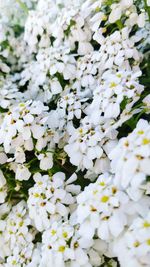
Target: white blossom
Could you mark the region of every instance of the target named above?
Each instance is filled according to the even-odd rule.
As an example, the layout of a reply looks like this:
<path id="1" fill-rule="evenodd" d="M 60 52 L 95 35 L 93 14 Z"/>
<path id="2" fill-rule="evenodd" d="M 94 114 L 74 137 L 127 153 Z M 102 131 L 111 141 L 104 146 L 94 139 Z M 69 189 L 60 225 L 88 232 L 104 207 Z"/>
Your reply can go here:
<path id="1" fill-rule="evenodd" d="M 135 129 L 126 137 L 120 139 L 118 144 L 110 154 L 112 161 L 111 166 L 114 173 L 115 171 L 115 183 L 123 188 L 127 190 L 128 194 L 134 199 L 139 199 L 144 192 L 141 186 L 146 184 L 146 180 L 150 173 L 150 128 L 149 123 L 145 120 L 141 119 L 138 123 Z"/>
<path id="2" fill-rule="evenodd" d="M 6 180 L 4 176 L 2 171 L 0 169 L 0 203 L 4 203 L 5 201 L 5 199 L 7 195 L 7 189 Z"/>
<path id="3" fill-rule="evenodd" d="M 87 115 L 82 121 L 82 122 L 81 126 L 77 129 L 74 128 L 70 130 L 70 138 L 67 145 L 63 148 L 68 154 L 70 158 L 70 162 L 74 165 L 79 167 L 77 168 L 86 169 L 92 169 L 94 165 L 94 160 L 103 158 L 104 159 L 106 157 L 104 156 L 108 154 L 107 147 L 110 152 L 111 146 L 111 140 L 112 142 L 112 146 L 116 145 L 115 144 L 115 140 L 117 133 L 115 130 L 108 132 L 107 131 L 105 123 L 102 119 L 101 124 L 96 126 L 91 123 L 89 118 Z M 110 142 L 110 148 L 108 148 L 109 146 L 109 140 Z"/>
<path id="4" fill-rule="evenodd" d="M 149 229 L 150 225 L 150 219 L 149 212 L 146 217 L 142 218 L 143 217 L 137 217 L 133 222 L 129 228 L 121 238 L 121 239 L 116 242 L 115 247 L 115 251 L 120 263 L 122 267 L 126 266 L 129 262 L 131 267 L 138 266 L 138 267 L 145 266 L 149 266 L 150 243 L 150 238 L 149 240 L 150 233 Z M 119 250 L 118 252 L 118 248 L 119 246 Z"/>
<path id="5" fill-rule="evenodd" d="M 82 237 L 86 237 L 90 239 L 93 238 L 97 231 L 98 236 L 103 240 L 111 240 L 111 237 L 118 237 L 124 229 L 128 222 L 127 217 L 126 210 L 129 204 L 129 199 L 126 193 L 118 189 L 112 182 L 113 178 L 107 174 L 99 176 L 95 183 L 91 183 L 77 198 L 78 205 L 77 210 L 77 221 L 80 225 L 79 231 Z"/>
<path id="6" fill-rule="evenodd" d="M 17 166 L 15 178 L 17 179 L 15 180 L 23 181 L 24 180 L 28 180 L 30 178 L 31 174 L 27 167 L 21 164 L 18 164 Z"/>
<path id="7" fill-rule="evenodd" d="M 35 185 L 29 189 L 29 197 L 27 203 L 28 203 L 29 211 L 30 218 L 34 221 L 36 228 L 40 231 L 46 230 L 50 226 L 52 222 L 57 221 L 63 218 L 66 219 L 71 211 L 71 207 L 75 202 L 75 195 L 80 192 L 80 186 L 71 184 L 77 179 L 75 174 L 72 175 L 69 180 L 65 181 L 65 174 L 62 172 L 57 172 L 52 176 L 46 175 L 42 176 L 40 173 L 34 174 Z"/>

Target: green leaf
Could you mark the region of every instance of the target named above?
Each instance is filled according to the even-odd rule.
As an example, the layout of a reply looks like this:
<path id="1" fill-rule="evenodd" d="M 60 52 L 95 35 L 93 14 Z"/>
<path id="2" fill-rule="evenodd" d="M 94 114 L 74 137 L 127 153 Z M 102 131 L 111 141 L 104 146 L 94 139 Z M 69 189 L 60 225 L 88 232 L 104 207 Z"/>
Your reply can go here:
<path id="1" fill-rule="evenodd" d="M 125 96 L 120 105 L 121 110 L 124 110 L 128 102 L 128 98 Z"/>
<path id="2" fill-rule="evenodd" d="M 150 22 L 150 8 L 147 4 L 147 0 L 144 0 L 145 11 L 148 13 L 149 20 Z"/>
<path id="3" fill-rule="evenodd" d="M 9 47 L 9 43 L 8 40 L 3 41 L 0 45 L 1 49 L 3 50 Z"/>
<path id="4" fill-rule="evenodd" d="M 70 32 L 72 25 L 73 27 L 76 23 L 73 19 L 72 21 L 71 19 L 70 24 L 68 27 L 64 32 L 66 36 L 68 36 Z"/>
<path id="5" fill-rule="evenodd" d="M 120 31 L 124 26 L 121 20 L 117 20 L 116 23 L 116 24 L 118 27 Z"/>
<path id="6" fill-rule="evenodd" d="M 150 182 L 150 176 L 147 176 L 146 179 L 147 182 Z"/>
<path id="7" fill-rule="evenodd" d="M 3 109 L 5 108 L 0 107 L 0 113 L 4 113 L 8 112 L 8 109 Z"/>
<path id="8" fill-rule="evenodd" d="M 28 14 L 28 9 L 25 3 L 24 3 L 20 0 L 16 0 L 16 1 L 20 6 L 24 12 Z"/>

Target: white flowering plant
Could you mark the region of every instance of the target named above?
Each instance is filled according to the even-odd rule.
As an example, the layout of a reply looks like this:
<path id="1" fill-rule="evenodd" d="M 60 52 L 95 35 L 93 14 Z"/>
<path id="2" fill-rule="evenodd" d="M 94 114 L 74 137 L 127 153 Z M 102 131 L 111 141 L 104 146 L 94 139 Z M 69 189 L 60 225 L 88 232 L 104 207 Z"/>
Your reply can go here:
<path id="1" fill-rule="evenodd" d="M 150 90 L 150 0 L 0 0 L 0 267 L 150 267 Z"/>

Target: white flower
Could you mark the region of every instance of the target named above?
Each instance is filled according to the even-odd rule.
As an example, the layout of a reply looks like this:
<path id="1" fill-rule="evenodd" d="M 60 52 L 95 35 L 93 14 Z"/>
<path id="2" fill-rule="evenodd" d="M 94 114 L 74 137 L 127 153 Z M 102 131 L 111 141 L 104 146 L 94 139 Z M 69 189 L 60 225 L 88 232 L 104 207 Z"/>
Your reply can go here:
<path id="1" fill-rule="evenodd" d="M 89 240 L 80 236 L 77 228 L 70 225 L 69 221 L 63 222 L 65 223 L 60 222 L 58 223 L 54 222 L 49 229 L 44 232 L 42 238 L 42 244 L 43 242 L 42 251 L 42 257 L 41 261 L 40 266 L 47 266 L 47 262 L 51 263 L 54 267 L 58 266 L 81 267 L 79 266 L 87 267 L 85 266 L 92 267 L 92 262 L 95 266 L 99 266 L 100 263 L 102 263 L 102 256 L 99 252 L 97 248 L 97 244 L 93 240 Z M 91 248 L 92 244 L 94 246 L 92 250 Z"/>
<path id="2" fill-rule="evenodd" d="M 57 80 L 53 80 L 51 83 L 51 88 L 52 94 L 55 94 L 53 95 L 60 93 L 62 90 L 62 88 L 60 84 Z"/>
<path id="3" fill-rule="evenodd" d="M 14 250 L 13 255 L 8 256 L 6 262 L 5 267 L 10 267 L 17 266 L 21 267 L 21 266 L 23 263 L 27 265 L 26 266 L 30 265 L 32 261 L 33 251 L 34 253 L 34 247 L 33 243 L 29 243 L 28 245 L 28 243 L 24 246 L 23 247 L 21 251 L 20 250 L 17 246 L 16 246 Z M 36 264 L 35 265 L 36 267 Z"/>
<path id="4" fill-rule="evenodd" d="M 100 125 L 94 126 L 91 122 L 90 118 L 87 116 L 80 122 L 82 123 L 80 127 L 76 129 L 74 129 L 74 128 L 70 130 L 70 138 L 67 145 L 64 148 L 64 149 L 70 157 L 70 161 L 73 165 L 78 166 L 78 168 L 83 170 L 86 169 L 92 169 L 94 165 L 94 160 L 96 159 L 100 159 L 105 157 L 105 151 L 107 152 L 104 144 L 106 144 L 109 139 L 115 139 L 116 137 L 116 131 L 108 132 L 107 134 L 107 129 L 105 130 L 106 125 L 103 123 L 106 123 L 102 120 Z"/>
<path id="5" fill-rule="evenodd" d="M 19 91 L 17 86 L 13 80 L 13 76 L 8 76 L 7 78 L 3 79 L 3 78 L 1 79 L 0 88 L 1 88 L 0 93 L 0 106 L 5 109 L 6 109 L 11 105 L 17 102 L 21 101 L 22 93 L 20 92 Z"/>
<path id="6" fill-rule="evenodd" d="M 92 120 L 95 124 L 99 123 L 100 119 L 103 113 L 104 118 L 117 118 L 120 114 L 123 111 L 120 109 L 126 109 L 126 111 L 131 110 L 132 107 L 136 101 L 138 101 L 139 97 L 142 92 L 144 88 L 143 86 L 138 83 L 138 78 L 141 74 L 141 72 L 135 72 L 122 70 L 118 71 L 110 69 L 112 70 L 110 70 L 105 71 L 101 77 L 100 83 L 96 88 L 94 91 L 94 95 L 92 103 L 86 109 L 86 113 L 88 113 Z M 124 101 L 126 106 L 122 108 L 121 105 Z"/>
<path id="7" fill-rule="evenodd" d="M 125 189 L 132 198 L 136 200 L 140 198 L 144 192 L 141 186 L 146 184 L 146 179 L 150 174 L 150 126 L 148 122 L 142 119 L 138 123 L 135 129 L 127 137 L 120 139 L 118 144 L 110 154 L 110 158 L 112 161 L 111 166 L 114 173 L 115 171 L 115 183 Z"/>
<path id="8" fill-rule="evenodd" d="M 5 199 L 7 195 L 7 189 L 6 180 L 4 176 L 2 171 L 0 169 L 0 203 L 4 203 Z"/>
<path id="9" fill-rule="evenodd" d="M 83 98 L 83 99 L 79 97 L 76 90 L 69 90 L 66 86 L 66 90 L 64 90 L 60 99 L 58 102 L 58 106 L 57 110 L 60 115 L 65 119 L 68 121 L 73 120 L 75 116 L 75 118 L 79 119 L 81 118 L 82 110 L 82 103 L 84 104 L 86 100 L 86 99 Z"/>
<path id="10" fill-rule="evenodd" d="M 0 149 L 0 164 L 5 164 L 6 163 L 8 159 L 6 153 L 5 153 L 3 148 L 1 146 Z"/>
<path id="11" fill-rule="evenodd" d="M 17 147 L 19 148 L 16 148 L 15 155 L 15 159 L 16 163 L 24 163 L 26 161 L 25 154 L 22 148 L 21 147 Z"/>
<path id="12" fill-rule="evenodd" d="M 32 133 L 34 138 L 37 139 L 41 138 L 44 134 L 46 130 L 46 125 L 44 125 L 46 122 L 47 118 L 47 114 L 45 111 L 48 109 L 40 102 L 35 102 L 29 101 L 25 103 L 21 103 L 17 106 L 13 106 L 7 114 L 4 119 L 3 122 L 0 127 L 1 131 L 0 135 L 1 139 L 0 143 L 4 145 L 4 149 L 8 154 L 12 149 L 13 153 L 14 151 L 17 147 L 21 146 L 28 141 L 32 140 L 31 134 L 32 136 Z"/>
<path id="13" fill-rule="evenodd" d="M 115 252 L 118 258 L 120 263 L 123 267 L 127 266 L 126 264 L 130 263 L 130 266 L 132 267 L 136 266 L 140 267 L 144 266 L 148 267 L 149 266 L 150 246 L 150 215 L 148 212 L 148 214 L 145 218 L 139 217 L 136 218 L 133 222 L 129 228 L 121 238 L 121 239 L 115 242 Z M 119 252 L 118 250 L 119 247 Z"/>
<path id="14" fill-rule="evenodd" d="M 117 4 L 115 4 L 111 6 L 112 10 L 109 16 L 109 22 L 112 23 L 113 23 L 120 19 L 122 11 L 121 8 L 122 10 L 121 4 L 120 6 L 118 5 L 117 7 Z"/>
<path id="15" fill-rule="evenodd" d="M 74 182 L 77 178 L 76 174 L 72 175 L 68 181 L 65 181 L 65 174 L 61 172 L 57 172 L 51 177 L 47 175 L 42 176 L 42 175 L 38 173 L 34 175 L 35 185 L 29 189 L 29 197 L 27 203 L 28 203 L 29 211 L 30 218 L 33 219 L 35 225 L 38 230 L 42 231 L 46 229 L 50 226 L 52 222 L 57 221 L 61 219 L 66 219 L 71 211 L 71 205 L 75 203 L 75 199 L 74 195 L 78 194 L 80 191 L 80 186 L 70 184 Z"/>
<path id="16" fill-rule="evenodd" d="M 29 180 L 30 176 L 31 176 L 31 172 L 29 171 L 27 167 L 21 164 L 18 164 L 17 167 L 16 172 L 15 179 L 21 181 L 26 180 L 24 181 Z"/>
<path id="17" fill-rule="evenodd" d="M 9 256 L 14 256 L 19 253 L 23 255 L 23 251 L 25 247 L 29 253 L 31 247 L 28 251 L 28 245 L 29 246 L 33 247 L 32 241 L 34 238 L 34 234 L 33 230 L 30 225 L 30 220 L 27 214 L 26 204 L 24 201 L 20 201 L 16 206 L 15 205 L 5 219 L 1 219 L 3 220 L 0 222 L 4 222 L 4 228 L 2 233 L 1 238 L 3 238 L 3 247 L 4 245 L 1 256 L 3 260 L 4 259 Z M 28 256 L 28 252 L 26 256 L 27 258 Z"/>
<path id="18" fill-rule="evenodd" d="M 146 113 L 148 113 L 149 115 L 150 111 L 150 94 L 146 96 L 143 100 L 144 107 L 146 107 Z"/>
<path id="19" fill-rule="evenodd" d="M 0 0 L 0 161 L 0 267 L 118 267 L 150 267 L 150 131 L 149 116 L 150 108 L 147 84 L 150 32 L 148 12 L 149 0 L 140 1 L 128 0 L 20 0 Z"/>
<path id="20" fill-rule="evenodd" d="M 48 102 L 53 99 L 51 98 L 62 92 L 62 86 L 57 76 L 57 74 L 65 80 L 69 80 L 71 81 L 75 78 L 76 70 L 76 62 L 73 54 L 69 54 L 71 49 L 65 43 L 64 45 L 56 46 L 55 47 L 51 46 L 45 49 L 40 49 L 36 57 L 36 60 L 32 61 L 27 64 L 25 69 L 22 71 L 20 85 L 22 86 L 29 82 L 28 89 L 28 94 L 33 98 L 41 101 Z"/>
<path id="21" fill-rule="evenodd" d="M 115 22 L 120 20 L 122 15 L 124 15 L 126 16 L 125 25 L 132 27 L 136 24 L 140 27 L 144 27 L 145 21 L 145 15 L 142 11 L 139 15 L 138 13 L 135 5 L 134 5 L 132 0 L 128 0 L 128 1 L 121 0 L 119 3 L 115 3 L 111 5 L 111 8 L 112 10 L 109 16 L 109 22 L 111 23 L 115 23 Z"/>
<path id="22" fill-rule="evenodd" d="M 77 210 L 77 221 L 80 225 L 79 231 L 82 237 L 88 236 L 86 237 L 91 239 L 95 235 L 97 229 L 98 236 L 103 240 L 111 240 L 112 236 L 115 237 L 119 236 L 124 229 L 127 222 L 126 208 L 128 207 L 129 203 L 129 199 L 126 193 L 117 189 L 113 183 L 114 176 L 113 178 L 107 174 L 100 176 L 95 183 L 91 184 L 87 187 L 84 190 L 77 198 L 78 205 Z"/>
<path id="23" fill-rule="evenodd" d="M 53 154 L 50 152 L 48 152 L 44 154 L 40 154 L 36 157 L 40 160 L 40 169 L 43 170 L 47 170 L 52 168 L 53 166 Z"/>

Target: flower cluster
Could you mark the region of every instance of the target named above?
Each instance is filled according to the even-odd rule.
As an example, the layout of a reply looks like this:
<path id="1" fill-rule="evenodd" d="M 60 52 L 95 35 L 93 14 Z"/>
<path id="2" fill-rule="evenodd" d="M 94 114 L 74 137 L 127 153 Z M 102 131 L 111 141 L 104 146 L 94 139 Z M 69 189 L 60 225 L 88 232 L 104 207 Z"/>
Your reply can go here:
<path id="1" fill-rule="evenodd" d="M 6 267 L 11 266 L 30 266 L 31 261 L 34 261 L 34 256 L 32 260 L 32 258 L 35 248 L 33 242 L 36 232 L 34 228 L 31 228 L 31 221 L 28 215 L 26 204 L 23 200 L 17 204 L 17 205 L 12 207 L 12 208 L 8 214 L 7 216 L 7 213 L 9 209 L 7 206 L 2 208 L 5 209 L 5 210 L 1 216 L 1 221 L 0 228 L 1 232 L 0 237 L 1 243 L 3 243 L 3 246 L 1 248 L 0 259 Z M 7 259 L 5 264 L 5 258 Z M 5 217 L 5 219 L 2 218 Z"/>
<path id="2" fill-rule="evenodd" d="M 0 0 L 0 167 L 0 267 L 146 267 L 150 266 L 150 102 L 149 84 L 150 56 L 150 0 Z"/>
<path id="3" fill-rule="evenodd" d="M 30 218 L 34 220 L 35 225 L 38 231 L 42 231 L 50 226 L 52 222 L 57 221 L 61 219 L 66 219 L 71 211 L 71 207 L 75 203 L 75 199 L 76 198 L 72 197 L 80 192 L 80 186 L 70 184 L 78 179 L 74 173 L 65 183 L 65 174 L 61 172 L 57 172 L 51 177 L 47 175 L 42 176 L 40 173 L 35 174 L 34 177 L 35 183 L 34 187 L 30 188 L 29 191 L 28 205 Z M 37 221 L 37 216 L 39 218 Z"/>
<path id="4" fill-rule="evenodd" d="M 120 253 L 118 255 L 119 258 L 121 263 L 121 266 L 126 266 L 127 263 L 130 259 L 130 266 L 149 266 L 150 245 L 150 234 L 149 230 L 150 224 L 150 215 L 148 212 L 148 215 L 143 218 L 139 217 L 136 218 L 133 222 L 128 230 L 125 235 L 124 238 L 119 240 L 120 249 Z M 125 258 L 122 257 L 125 256 Z"/>
<path id="5" fill-rule="evenodd" d="M 125 137 L 120 140 L 115 148 L 109 156 L 112 160 L 111 164 L 112 170 L 115 174 L 114 183 L 120 186 L 128 192 L 133 199 L 139 199 L 144 192 L 144 191 L 149 195 L 149 183 L 147 183 L 148 176 L 150 176 L 150 126 L 148 122 L 142 119 L 138 122 L 137 126 L 132 133 Z"/>

